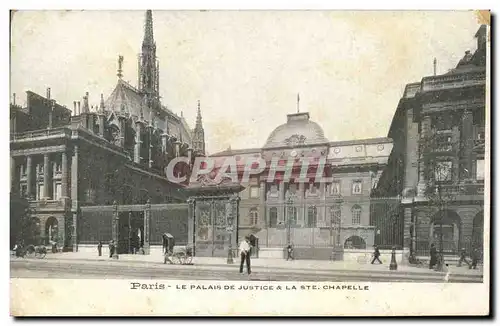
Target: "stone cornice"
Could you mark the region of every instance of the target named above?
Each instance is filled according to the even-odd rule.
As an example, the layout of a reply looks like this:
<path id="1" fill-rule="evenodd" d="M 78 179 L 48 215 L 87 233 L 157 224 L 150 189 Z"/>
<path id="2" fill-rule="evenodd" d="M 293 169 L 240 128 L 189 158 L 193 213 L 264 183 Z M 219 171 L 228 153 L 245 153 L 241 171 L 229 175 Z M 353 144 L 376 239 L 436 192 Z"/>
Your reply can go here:
<path id="1" fill-rule="evenodd" d="M 24 149 L 13 150 L 10 152 L 12 157 L 13 156 L 20 156 L 35 155 L 52 153 L 57 152 L 62 152 L 66 151 L 66 145 L 58 145 L 56 146 L 39 147 Z"/>

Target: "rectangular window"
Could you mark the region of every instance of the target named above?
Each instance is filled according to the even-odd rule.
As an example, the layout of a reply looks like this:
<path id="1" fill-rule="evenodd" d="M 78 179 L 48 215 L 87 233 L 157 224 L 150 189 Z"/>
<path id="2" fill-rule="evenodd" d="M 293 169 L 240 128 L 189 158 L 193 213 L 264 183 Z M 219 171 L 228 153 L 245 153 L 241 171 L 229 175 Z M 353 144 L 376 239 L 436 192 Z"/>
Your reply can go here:
<path id="1" fill-rule="evenodd" d="M 250 188 L 250 198 L 259 198 L 260 192 L 260 188 L 257 186 L 253 186 L 251 187 Z"/>
<path id="2" fill-rule="evenodd" d="M 55 185 L 53 199 L 56 200 L 57 200 L 61 199 L 62 195 L 62 187 L 61 183 L 56 183 Z"/>
<path id="3" fill-rule="evenodd" d="M 450 161 L 439 161 L 437 162 L 436 162 L 434 174 L 435 174 L 435 180 L 439 182 L 444 182 L 451 181 L 452 179 L 452 162 Z"/>
<path id="4" fill-rule="evenodd" d="M 485 163 L 484 159 L 480 159 L 476 161 L 476 180 L 484 180 L 485 174 Z"/>
<path id="5" fill-rule="evenodd" d="M 37 198 L 35 199 L 40 200 L 43 198 L 43 184 L 38 184 L 37 187 Z"/>
<path id="6" fill-rule="evenodd" d="M 333 181 L 330 187 L 330 194 L 333 195 L 339 195 L 341 194 L 340 187 L 340 181 Z"/>
<path id="7" fill-rule="evenodd" d="M 354 180 L 352 186 L 352 194 L 357 195 L 362 194 L 362 181 L 360 180 Z"/>
<path id="8" fill-rule="evenodd" d="M 27 190 L 27 186 L 26 184 L 22 184 L 20 188 L 20 192 L 21 198 L 26 198 L 28 197 Z"/>

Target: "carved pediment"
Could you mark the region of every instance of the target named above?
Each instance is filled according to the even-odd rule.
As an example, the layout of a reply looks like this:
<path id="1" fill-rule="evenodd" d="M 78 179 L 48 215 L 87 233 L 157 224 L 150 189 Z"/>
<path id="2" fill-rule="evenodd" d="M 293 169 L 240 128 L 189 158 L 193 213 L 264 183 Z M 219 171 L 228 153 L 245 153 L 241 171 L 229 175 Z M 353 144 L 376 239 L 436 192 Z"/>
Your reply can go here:
<path id="1" fill-rule="evenodd" d="M 293 134 L 295 135 L 290 136 L 289 138 L 285 139 L 285 143 L 289 146 L 292 146 L 301 145 L 305 143 L 306 137 L 303 135 Z"/>

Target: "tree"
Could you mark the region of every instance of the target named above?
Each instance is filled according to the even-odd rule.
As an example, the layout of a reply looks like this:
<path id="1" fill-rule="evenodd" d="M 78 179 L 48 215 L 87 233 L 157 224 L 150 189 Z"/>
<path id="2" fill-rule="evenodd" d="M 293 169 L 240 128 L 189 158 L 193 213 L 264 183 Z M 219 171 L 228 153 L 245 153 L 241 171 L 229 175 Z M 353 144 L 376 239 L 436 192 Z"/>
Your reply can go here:
<path id="1" fill-rule="evenodd" d="M 439 255 L 437 269 L 442 270 L 444 264 L 443 225 L 444 214 L 449 206 L 456 198 L 460 190 L 460 185 L 458 185 L 460 180 L 458 172 L 460 168 L 453 165 L 453 157 L 460 157 L 463 145 L 459 142 L 453 141 L 452 135 L 447 133 L 438 133 L 434 131 L 428 136 L 422 137 L 419 144 L 421 153 L 420 160 L 423 167 L 423 175 L 426 181 L 424 194 L 427 199 L 428 206 L 433 209 L 437 209 L 439 213 Z"/>
<path id="2" fill-rule="evenodd" d="M 27 199 L 19 197 L 18 195 L 12 194 L 10 196 L 10 242 L 11 248 L 19 241 L 24 241 L 25 244 L 38 244 L 39 238 L 39 227 L 38 220 L 36 216 L 36 211 L 30 205 Z"/>

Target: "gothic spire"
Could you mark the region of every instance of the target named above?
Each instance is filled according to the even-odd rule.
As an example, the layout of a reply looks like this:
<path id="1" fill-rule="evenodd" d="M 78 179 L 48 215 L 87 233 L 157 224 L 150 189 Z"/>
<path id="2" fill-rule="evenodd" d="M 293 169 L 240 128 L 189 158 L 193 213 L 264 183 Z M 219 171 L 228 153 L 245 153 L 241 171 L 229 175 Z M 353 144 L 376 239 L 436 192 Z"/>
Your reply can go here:
<path id="1" fill-rule="evenodd" d="M 147 10 L 145 16 L 144 39 L 143 37 L 143 47 L 149 46 L 153 46 L 154 44 L 153 29 L 152 10 Z"/>
<path id="2" fill-rule="evenodd" d="M 145 15 L 144 36 L 142 46 L 142 52 L 139 58 L 139 83 L 138 87 L 140 91 L 146 94 L 151 98 L 158 98 L 159 96 L 158 88 L 159 80 L 159 65 L 157 65 L 156 52 L 156 47 L 153 34 L 153 27 L 152 14 L 151 10 L 147 10 Z"/>
<path id="3" fill-rule="evenodd" d="M 201 113 L 200 100 L 198 100 L 197 115 L 196 119 L 196 123 L 195 128 L 203 128 L 202 125 L 202 118 Z"/>

